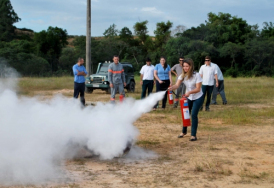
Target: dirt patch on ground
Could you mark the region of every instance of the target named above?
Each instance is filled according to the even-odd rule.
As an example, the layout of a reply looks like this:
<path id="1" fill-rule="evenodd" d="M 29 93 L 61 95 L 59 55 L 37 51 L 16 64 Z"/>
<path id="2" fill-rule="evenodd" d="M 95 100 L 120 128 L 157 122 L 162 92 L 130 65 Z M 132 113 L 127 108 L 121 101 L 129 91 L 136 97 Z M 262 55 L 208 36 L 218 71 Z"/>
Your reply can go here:
<path id="1" fill-rule="evenodd" d="M 135 144 L 142 148 L 157 153 L 157 157 L 143 160 L 129 160 L 126 158 L 119 158 L 108 161 L 102 161 L 97 156 L 92 156 L 88 158 L 80 157 L 74 160 L 70 160 L 65 162 L 68 179 L 67 183 L 62 183 L 57 185 L 35 186 L 28 187 L 109 187 L 117 188 L 140 187 L 231 187 L 274 187 L 274 138 L 273 136 L 274 128 L 269 119 L 260 124 L 248 125 L 234 125 L 224 124 L 222 120 L 199 118 L 198 141 L 194 142 L 189 141 L 190 136 L 189 132 L 184 138 L 178 139 L 177 136 L 181 130 L 181 117 L 172 112 L 178 112 L 179 109 L 173 109 L 169 105 L 167 110 L 159 111 L 153 111 L 143 115 L 140 119 L 135 122 L 135 126 L 140 130 L 140 136 Z M 110 97 L 103 91 L 96 90 L 94 93 L 86 95 L 86 100 L 89 103 L 95 103 L 99 101 L 108 102 Z M 48 91 L 37 93 L 43 98 L 50 98 L 56 94 L 62 94 L 68 97 L 73 94 L 73 90 L 61 90 L 57 91 Z M 222 105 L 215 105 L 210 107 L 212 111 L 217 111 L 225 107 Z M 251 108 L 266 107 L 265 105 L 252 104 L 246 106 Z M 127 94 L 134 97 L 141 94 L 137 92 L 136 94 Z M 229 104 L 224 108 L 231 108 Z M 270 104 L 267 108 L 274 108 Z"/>

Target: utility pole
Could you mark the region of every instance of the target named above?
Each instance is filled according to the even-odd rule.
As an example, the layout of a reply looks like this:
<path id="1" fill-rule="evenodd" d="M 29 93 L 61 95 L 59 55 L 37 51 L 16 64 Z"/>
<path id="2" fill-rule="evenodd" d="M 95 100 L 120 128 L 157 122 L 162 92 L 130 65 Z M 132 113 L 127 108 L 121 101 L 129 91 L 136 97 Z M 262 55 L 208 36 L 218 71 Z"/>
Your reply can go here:
<path id="1" fill-rule="evenodd" d="M 93 73 L 91 61 L 91 0 L 87 0 L 87 15 L 86 32 L 86 69 L 88 74 L 86 75 L 88 76 L 92 73 Z"/>

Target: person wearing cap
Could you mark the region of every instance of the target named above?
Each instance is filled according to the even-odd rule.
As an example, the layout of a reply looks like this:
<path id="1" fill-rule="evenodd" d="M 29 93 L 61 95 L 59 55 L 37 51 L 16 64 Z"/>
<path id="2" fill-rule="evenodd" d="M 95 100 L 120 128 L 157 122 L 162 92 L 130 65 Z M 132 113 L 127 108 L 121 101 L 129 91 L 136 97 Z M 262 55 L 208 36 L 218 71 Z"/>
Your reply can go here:
<path id="1" fill-rule="evenodd" d="M 146 92 L 148 95 L 152 92 L 154 83 L 154 67 L 151 63 L 151 59 L 149 58 L 147 58 L 146 61 L 146 65 L 143 66 L 140 71 L 141 77 L 140 75 L 141 79 L 140 84 L 142 85 L 142 89 L 141 98 L 142 99 L 146 97 Z"/>
<path id="2" fill-rule="evenodd" d="M 171 69 L 171 73 L 175 74 L 176 76 L 176 81 L 177 81 L 179 76 L 182 74 L 183 68 L 183 63 L 184 57 L 180 57 L 179 60 L 179 64 L 174 65 Z M 172 107 L 177 108 L 179 101 L 179 97 L 180 99 L 181 95 L 184 95 L 185 93 L 186 87 L 182 81 L 182 83 L 176 91 L 174 106 Z"/>
<path id="3" fill-rule="evenodd" d="M 211 58 L 210 56 L 206 56 L 205 59 L 205 64 L 200 67 L 199 73 L 203 79 L 202 85 L 203 97 L 203 103 L 205 99 L 206 94 L 207 96 L 206 104 L 205 106 L 205 110 L 208 111 L 210 110 L 209 106 L 210 106 L 212 92 L 214 87 L 215 87 L 214 83 L 214 79 L 216 79 L 216 87 L 218 87 L 218 81 L 217 70 L 215 65 L 211 64 Z M 203 104 L 200 109 L 202 112 L 203 108 Z"/>
<path id="4" fill-rule="evenodd" d="M 212 95 L 211 105 L 212 104 L 216 105 L 217 104 L 216 99 L 218 94 L 220 94 L 221 97 L 223 102 L 223 105 L 226 105 L 227 103 L 227 102 L 224 89 L 224 80 L 222 72 L 217 64 L 216 64 L 212 62 L 211 63 L 211 64 L 216 66 L 218 78 L 218 87 L 214 87 Z M 214 80 L 214 85 L 216 85 L 216 80 Z"/>

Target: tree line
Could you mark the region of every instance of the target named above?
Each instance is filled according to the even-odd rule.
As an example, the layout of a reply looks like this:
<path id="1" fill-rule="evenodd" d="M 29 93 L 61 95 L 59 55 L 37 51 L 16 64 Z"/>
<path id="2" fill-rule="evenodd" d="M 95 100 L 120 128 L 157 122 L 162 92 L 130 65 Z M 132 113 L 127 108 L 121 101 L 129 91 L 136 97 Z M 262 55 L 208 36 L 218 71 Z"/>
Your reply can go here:
<path id="1" fill-rule="evenodd" d="M 272 22 L 264 22 L 261 30 L 258 25 L 250 25 L 244 20 L 228 13 L 221 13 L 215 14 L 210 12 L 206 21 L 198 26 L 188 29 L 183 25 L 179 25 L 174 28 L 171 21 L 157 23 L 154 32 L 154 36 L 148 36 L 148 20 L 137 22 L 133 25 L 133 31 L 126 27 L 119 30 L 115 24 L 110 25 L 104 32 L 102 37 L 91 37 L 91 56 L 93 71 L 95 71 L 99 62 L 111 61 L 114 54 L 120 55 L 120 62 L 128 62 L 132 63 L 137 73 L 143 64 L 146 57 L 151 57 L 153 64 L 158 63 L 161 56 L 165 56 L 169 65 L 172 66 L 177 63 L 180 56 L 192 58 L 194 61 L 196 71 L 204 62 L 204 57 L 209 54 L 212 58 L 213 62 L 217 63 L 225 74 L 232 77 L 243 76 L 274 76 L 274 59 L 273 55 L 274 45 L 274 26 Z M 71 66 L 75 64 L 78 57 L 85 57 L 86 40 L 84 36 L 69 36 L 66 30 L 58 27 L 50 27 L 46 30 L 39 32 L 34 32 L 27 28 L 17 29 L 12 25 L 21 20 L 13 10 L 10 0 L 0 0 L 0 58 L 5 60 L 13 67 L 23 75 L 30 76 L 45 76 L 71 74 Z"/>

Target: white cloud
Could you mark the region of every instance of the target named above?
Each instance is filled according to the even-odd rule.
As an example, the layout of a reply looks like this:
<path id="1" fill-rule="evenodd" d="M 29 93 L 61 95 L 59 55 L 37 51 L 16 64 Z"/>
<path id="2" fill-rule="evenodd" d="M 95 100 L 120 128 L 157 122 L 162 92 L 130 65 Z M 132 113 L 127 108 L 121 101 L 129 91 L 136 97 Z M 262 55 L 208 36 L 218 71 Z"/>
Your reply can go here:
<path id="1" fill-rule="evenodd" d="M 159 10 L 155 7 L 144 7 L 140 10 L 144 12 L 149 12 L 155 14 L 162 14 L 163 12 Z"/>

